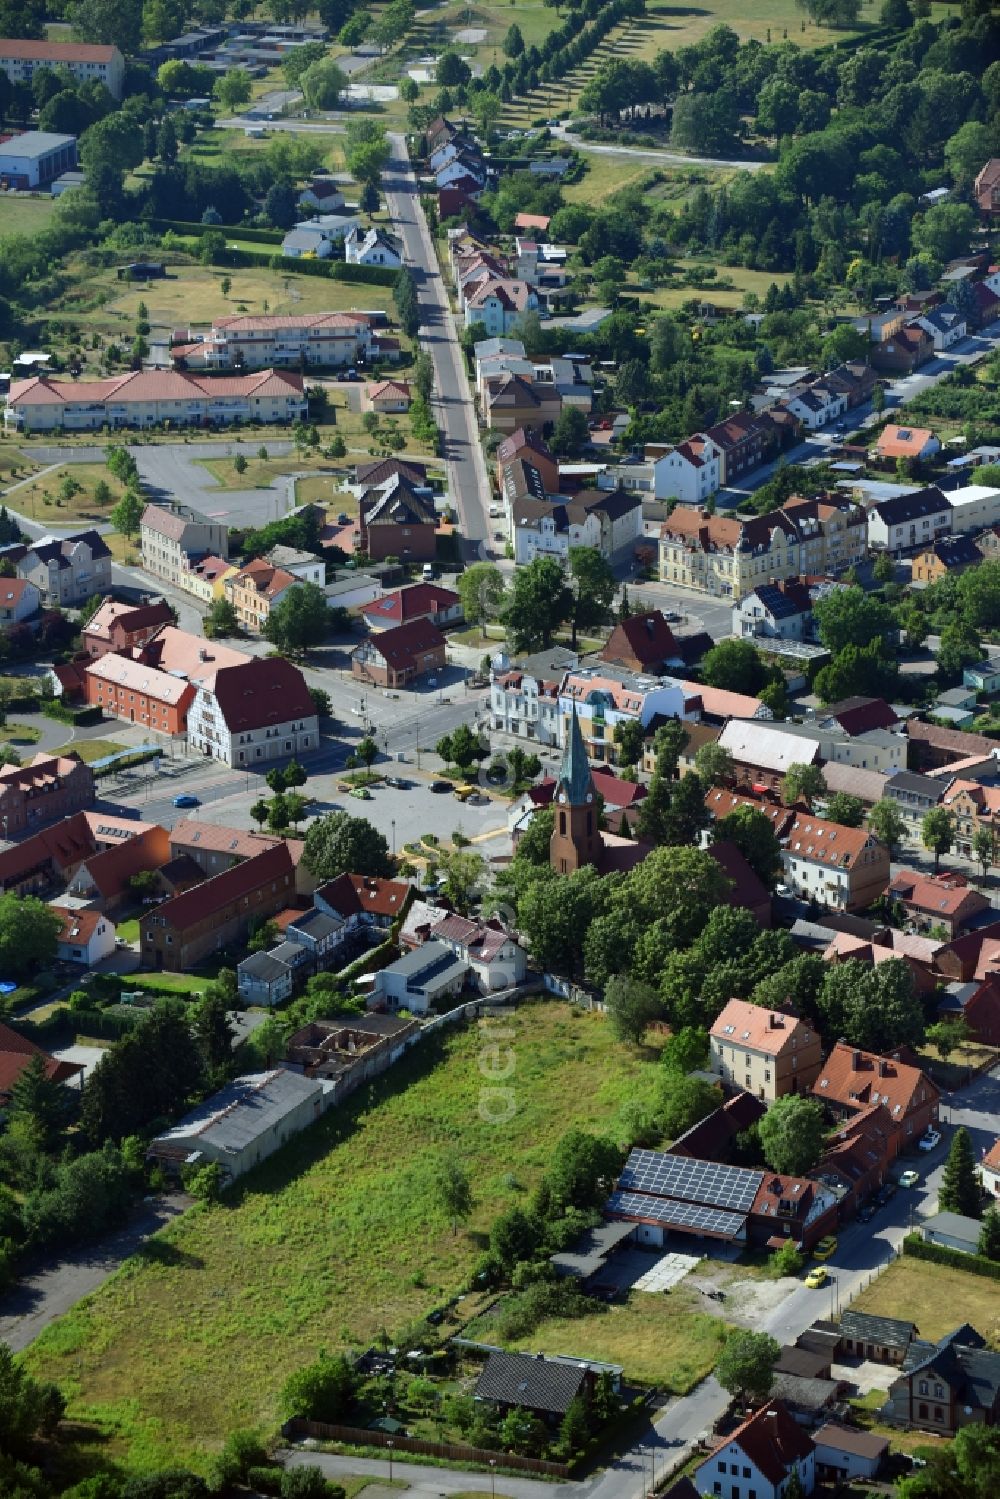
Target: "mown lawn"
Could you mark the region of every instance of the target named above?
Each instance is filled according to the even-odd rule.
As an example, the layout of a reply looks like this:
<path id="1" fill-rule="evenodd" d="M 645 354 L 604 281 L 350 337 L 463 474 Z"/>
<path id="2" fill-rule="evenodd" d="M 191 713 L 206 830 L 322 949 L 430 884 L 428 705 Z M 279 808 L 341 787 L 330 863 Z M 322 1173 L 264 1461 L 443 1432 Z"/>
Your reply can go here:
<path id="1" fill-rule="evenodd" d="M 108 521 L 111 510 L 124 491 L 124 487 L 102 463 L 67 463 L 40 475 L 17 490 L 12 499 L 13 506 L 41 523 L 58 527 L 69 527 L 75 524 Z M 112 498 L 103 506 L 94 501 L 95 488 L 101 480 L 108 484 Z M 68 477 L 81 486 L 78 492 L 66 499 L 60 497 L 61 486 Z"/>
<path id="2" fill-rule="evenodd" d="M 48 227 L 59 200 L 48 195 L 35 197 L 4 193 L 0 210 L 0 219 L 3 234 L 16 234 L 33 235 Z"/>
<path id="3" fill-rule="evenodd" d="M 622 1365 L 630 1378 L 660 1385 L 673 1394 L 685 1394 L 712 1370 L 726 1339 L 726 1323 L 694 1309 L 694 1294 L 679 1288 L 666 1295 L 633 1291 L 625 1304 L 608 1306 L 586 1318 L 547 1321 L 513 1346 L 518 1350 L 580 1356 Z"/>
<path id="4" fill-rule="evenodd" d="M 548 1162 L 553 1142 L 568 1128 L 606 1126 L 627 1100 L 651 1098 L 656 1086 L 656 1066 L 613 1042 L 603 1018 L 542 1001 L 519 1009 L 495 1024 L 464 1028 L 423 1046 L 260 1168 L 224 1205 L 196 1208 L 157 1239 L 155 1251 L 134 1259 L 112 1280 L 44 1333 L 25 1355 L 33 1372 L 58 1380 L 68 1397 L 72 1418 L 95 1424 L 113 1454 L 135 1469 L 196 1460 L 235 1427 L 275 1427 L 280 1389 L 289 1372 L 325 1349 L 365 1346 L 384 1327 L 392 1336 L 460 1289 L 482 1249 L 483 1237 L 496 1213 L 523 1199 Z M 454 1235 L 430 1185 L 443 1150 L 461 1155 L 477 1199 L 469 1230 Z M 513 1072 L 499 1084 L 486 1078 L 497 1044 L 513 1055 Z"/>
<path id="5" fill-rule="evenodd" d="M 209 324 L 216 318 L 240 314 L 325 312 L 361 309 L 383 309 L 393 314 L 392 288 L 337 281 L 324 277 L 254 266 L 228 270 L 174 263 L 166 278 L 143 285 L 131 284 L 121 287 L 107 282 L 109 295 L 104 312 L 134 321 L 140 301 L 145 303 L 152 326 L 170 328 Z M 227 296 L 223 295 L 221 281 L 228 276 L 231 285 Z M 257 252 L 268 247 L 246 244 Z M 238 236 L 229 238 L 234 244 Z"/>
<path id="6" fill-rule="evenodd" d="M 851 1303 L 851 1310 L 906 1320 L 915 1320 L 923 1337 L 935 1340 L 964 1322 L 970 1323 L 994 1346 L 1000 1346 L 1000 1302 L 996 1282 L 977 1275 L 904 1255 L 893 1263 Z"/>
<path id="7" fill-rule="evenodd" d="M 89 764 L 121 751 L 126 747 L 123 743 L 103 738 L 86 739 L 74 740 L 69 746 L 85 763 Z"/>

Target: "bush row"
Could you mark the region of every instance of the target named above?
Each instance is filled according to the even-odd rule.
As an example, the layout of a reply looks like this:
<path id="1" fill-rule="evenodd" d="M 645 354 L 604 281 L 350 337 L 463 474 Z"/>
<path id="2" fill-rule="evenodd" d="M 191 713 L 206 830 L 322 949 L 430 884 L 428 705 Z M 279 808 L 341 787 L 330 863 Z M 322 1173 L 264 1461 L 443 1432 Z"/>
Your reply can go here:
<path id="1" fill-rule="evenodd" d="M 76 709 L 69 708 L 57 699 L 43 699 L 40 703 L 40 710 L 43 715 L 63 723 L 76 726 L 84 726 L 96 724 L 102 720 L 102 711 L 97 705 Z M 14 706 L 13 701 L 9 706 Z"/>
<path id="2" fill-rule="evenodd" d="M 918 1233 L 905 1236 L 903 1243 L 904 1253 L 920 1259 L 942 1264 L 980 1276 L 1000 1280 L 1000 1263 L 978 1254 L 972 1254 L 927 1242 Z"/>

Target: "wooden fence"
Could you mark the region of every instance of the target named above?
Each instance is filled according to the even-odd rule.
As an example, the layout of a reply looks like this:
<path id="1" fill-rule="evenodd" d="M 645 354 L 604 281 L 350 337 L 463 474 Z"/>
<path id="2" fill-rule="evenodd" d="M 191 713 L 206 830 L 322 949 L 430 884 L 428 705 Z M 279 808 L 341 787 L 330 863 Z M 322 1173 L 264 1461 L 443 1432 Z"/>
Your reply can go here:
<path id="1" fill-rule="evenodd" d="M 282 1432 L 290 1438 L 308 1437 L 356 1446 L 390 1449 L 396 1453 L 414 1453 L 487 1467 L 492 1464 L 503 1470 L 538 1474 L 555 1478 L 570 1478 L 572 1470 L 568 1465 L 465 1445 L 431 1441 L 397 1434 L 390 1436 L 380 1431 L 312 1421 L 296 1418 L 286 1422 Z"/>

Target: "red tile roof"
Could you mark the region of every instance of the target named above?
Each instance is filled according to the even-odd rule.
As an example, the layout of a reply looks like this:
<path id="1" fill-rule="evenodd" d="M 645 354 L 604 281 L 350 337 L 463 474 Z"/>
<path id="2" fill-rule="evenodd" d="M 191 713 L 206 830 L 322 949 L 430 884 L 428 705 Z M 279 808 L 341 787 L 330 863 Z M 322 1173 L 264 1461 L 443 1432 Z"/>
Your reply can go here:
<path id="1" fill-rule="evenodd" d="M 165 902 L 155 910 L 155 918 L 177 931 L 183 931 L 217 911 L 221 911 L 232 902 L 259 890 L 265 885 L 294 874 L 294 861 L 286 843 L 275 845 Z M 148 916 L 143 918 L 143 924 L 149 920 Z"/>
<path id="2" fill-rule="evenodd" d="M 373 636 L 364 649 L 373 648 L 386 664 L 396 670 L 413 669 L 418 655 L 425 655 L 445 648 L 445 638 L 434 623 L 426 618 L 419 618 Z"/>
<path id="3" fill-rule="evenodd" d="M 893 1056 L 883 1057 L 838 1042 L 830 1053 L 813 1088 L 814 1095 L 821 1100 L 857 1109 L 879 1102 L 884 1104 L 895 1125 L 915 1110 L 939 1097 L 939 1090 L 919 1067 L 907 1064 Z"/>
<path id="4" fill-rule="evenodd" d="M 238 665 L 226 665 L 217 670 L 214 677 L 214 694 L 220 711 L 230 732 L 244 732 L 298 719 L 316 718 L 316 710 L 302 674 L 293 664 L 281 657 L 249 658 Z"/>
<path id="5" fill-rule="evenodd" d="M 772 1401 L 758 1410 L 715 1448 L 706 1462 L 711 1462 L 735 1445 L 772 1485 L 781 1484 L 794 1466 L 814 1451 L 813 1441 L 780 1401 Z"/>
<path id="6" fill-rule="evenodd" d="M 770 1056 L 778 1056 L 786 1050 L 803 1045 L 814 1040 L 814 1034 L 807 1023 L 794 1015 L 772 1010 L 735 998 L 729 1001 L 711 1027 L 710 1035 L 718 1040 L 734 1044 L 738 1043 Z"/>
<path id="7" fill-rule="evenodd" d="M 345 873 L 319 888 L 315 893 L 333 910 L 345 917 L 365 913 L 391 917 L 400 913 L 411 890 L 409 883 L 377 877 L 363 876 Z"/>
<path id="8" fill-rule="evenodd" d="M 796 814 L 788 834 L 787 852 L 800 858 L 832 867 L 851 868 L 858 863 L 866 847 L 877 842 L 866 828 L 852 829 L 816 818 L 812 813 Z"/>
<path id="9" fill-rule="evenodd" d="M 380 622 L 390 620 L 398 624 L 445 612 L 455 607 L 460 601 L 460 597 L 456 592 L 435 584 L 419 583 L 387 593 L 362 610 L 363 617 L 371 621 Z"/>
<path id="10" fill-rule="evenodd" d="M 732 791 L 724 787 L 714 786 L 705 794 L 705 806 L 717 821 L 745 806 L 761 813 L 769 819 L 778 838 L 783 839 L 795 817 L 794 810 L 777 801 L 759 799 L 747 794 Z"/>
<path id="11" fill-rule="evenodd" d="M 72 944 L 87 946 L 95 934 L 97 927 L 103 922 L 110 924 L 109 920 L 102 912 L 87 908 L 67 908 L 54 904 L 50 907 L 62 920 L 63 924 L 56 941 L 61 944 Z"/>
<path id="12" fill-rule="evenodd" d="M 301 395 L 303 388 L 302 375 L 285 370 L 267 369 L 247 375 L 203 376 L 163 369 L 136 371 L 102 380 L 59 381 L 47 376 L 36 376 L 11 384 L 7 403 L 14 408 L 24 400 L 30 405 L 76 404 L 114 399 L 131 403 L 187 399 L 203 396 L 242 397 L 296 393 Z"/>
<path id="13" fill-rule="evenodd" d="M 46 1076 L 49 1080 L 63 1082 L 83 1072 L 82 1066 L 58 1060 L 50 1056 L 40 1047 L 0 1021 L 0 1095 L 9 1094 L 10 1090 L 33 1056 L 43 1056 Z"/>
<path id="14" fill-rule="evenodd" d="M 904 871 L 897 874 L 890 883 L 890 893 L 909 905 L 934 916 L 945 916 L 954 918 L 963 914 L 967 918 L 989 908 L 989 901 L 982 893 L 969 887 L 961 875 L 925 876 L 912 871 Z"/>
<path id="15" fill-rule="evenodd" d="M 657 609 L 645 614 L 632 616 L 617 625 L 601 653 L 600 659 L 609 662 L 620 661 L 625 655 L 627 645 L 629 657 L 637 660 L 641 666 L 653 666 L 678 656 L 678 648 L 673 633 L 662 612 Z"/>
<path id="16" fill-rule="evenodd" d="M 821 718 L 833 717 L 847 735 L 857 735 L 877 728 L 892 729 L 899 724 L 899 714 L 882 698 L 868 698 L 855 696 L 830 705 L 822 711 Z"/>

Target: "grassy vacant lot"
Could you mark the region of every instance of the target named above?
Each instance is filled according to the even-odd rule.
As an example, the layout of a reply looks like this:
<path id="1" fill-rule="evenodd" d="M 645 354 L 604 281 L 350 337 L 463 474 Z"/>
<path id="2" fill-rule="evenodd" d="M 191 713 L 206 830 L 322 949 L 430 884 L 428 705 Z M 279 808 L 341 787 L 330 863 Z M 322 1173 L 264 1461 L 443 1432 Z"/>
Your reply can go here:
<path id="1" fill-rule="evenodd" d="M 323 1350 L 366 1345 L 384 1326 L 392 1335 L 461 1287 L 481 1250 L 484 1234 L 496 1213 L 521 1200 L 544 1169 L 553 1142 L 569 1127 L 605 1127 L 627 1100 L 650 1098 L 656 1086 L 656 1067 L 616 1044 L 602 1018 L 545 1002 L 520 1008 L 495 1024 L 458 1029 L 423 1046 L 264 1165 L 220 1206 L 195 1208 L 83 1304 L 49 1328 L 27 1353 L 32 1371 L 58 1380 L 69 1398 L 72 1419 L 90 1422 L 132 1468 L 190 1461 L 236 1426 L 273 1428 L 281 1386 L 288 1373 Z M 439 1154 L 455 1150 L 469 1173 L 477 1205 L 468 1231 L 454 1235 L 431 1186 Z M 498 1085 L 485 1078 L 496 1045 L 512 1049 L 514 1068 L 501 1099 L 484 1091 Z"/>
<path id="2" fill-rule="evenodd" d="M 1000 1346 L 1000 1302 L 995 1281 L 960 1270 L 904 1256 L 887 1268 L 851 1305 L 852 1310 L 907 1320 L 915 1317 L 922 1337 L 935 1340 L 963 1322 L 971 1323 L 994 1346 Z"/>
<path id="3" fill-rule="evenodd" d="M 106 521 L 114 504 L 124 491 L 124 487 L 102 463 L 63 464 L 49 472 L 45 473 L 18 489 L 12 499 L 14 507 L 46 525 L 66 527 L 82 522 Z M 94 489 L 102 479 L 112 492 L 112 499 L 103 507 L 94 502 Z M 61 499 L 59 492 L 62 484 L 68 476 L 82 486 L 82 490 L 66 500 Z"/>
<path id="4" fill-rule="evenodd" d="M 269 130 L 267 122 L 250 122 L 269 133 L 263 138 L 247 137 L 243 129 L 214 129 L 201 132 L 189 146 L 182 148 L 181 156 L 203 165 L 215 166 L 227 164 L 233 156 L 242 157 L 266 153 L 269 143 L 279 132 Z M 343 133 L 329 133 L 311 132 L 306 139 L 323 153 L 318 171 L 341 173 L 346 171 L 344 151 L 345 137 Z M 283 83 L 272 78 L 269 87 L 285 87 Z"/>
<path id="5" fill-rule="evenodd" d="M 695 1294 L 679 1288 L 667 1295 L 633 1292 L 624 1305 L 611 1305 L 585 1319 L 549 1320 L 514 1346 L 525 1351 L 575 1355 L 623 1365 L 631 1378 L 663 1385 L 670 1393 L 685 1394 L 712 1370 L 724 1343 L 727 1329 L 725 1323 L 694 1309 Z"/>
<path id="6" fill-rule="evenodd" d="M 59 200 L 48 195 L 35 197 L 4 193 L 0 210 L 0 225 L 4 234 L 18 234 L 33 235 L 48 226 Z"/>
<path id="7" fill-rule="evenodd" d="M 705 300 L 721 308 L 741 308 L 744 293 L 752 291 L 763 300 L 771 283 L 777 281 L 780 286 L 783 277 L 774 273 L 754 270 L 743 267 L 724 266 L 718 268 L 720 282 L 732 282 L 733 286 L 715 289 L 710 281 L 698 289 L 689 285 L 659 287 L 650 292 L 638 292 L 643 304 L 651 308 L 668 309 L 679 307 L 693 299 Z M 707 263 L 682 259 L 676 263 L 685 270 L 704 270 Z"/>
<path id="8" fill-rule="evenodd" d="M 153 326 L 168 327 L 207 324 L 217 317 L 237 315 L 242 311 L 260 315 L 265 309 L 271 313 L 344 311 L 358 308 L 391 310 L 393 305 L 391 288 L 347 283 L 321 277 L 273 271 L 266 267 L 225 270 L 175 263 L 165 279 L 144 285 L 107 282 L 110 294 L 103 312 L 134 321 L 140 301 L 146 303 Z M 222 295 L 221 281 L 227 274 L 232 285 L 227 298 Z"/>

